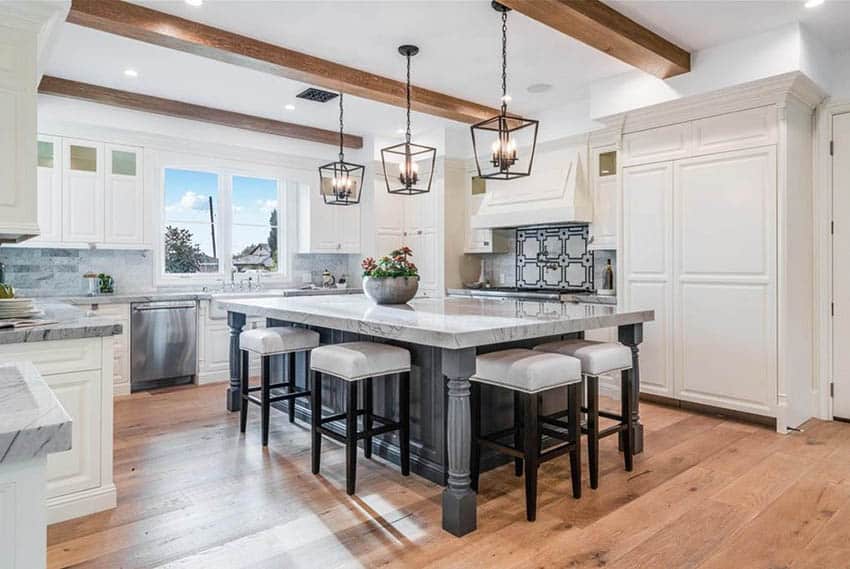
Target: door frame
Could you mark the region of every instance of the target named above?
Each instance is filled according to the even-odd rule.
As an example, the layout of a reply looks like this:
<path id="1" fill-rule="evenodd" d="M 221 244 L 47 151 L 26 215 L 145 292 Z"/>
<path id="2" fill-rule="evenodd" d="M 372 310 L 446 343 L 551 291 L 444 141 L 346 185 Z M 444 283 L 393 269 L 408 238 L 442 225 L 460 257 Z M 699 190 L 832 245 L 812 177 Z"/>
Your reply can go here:
<path id="1" fill-rule="evenodd" d="M 833 138 L 833 116 L 850 113 L 850 101 L 831 101 L 827 100 L 818 107 L 815 120 L 816 136 L 814 143 L 815 166 L 813 170 L 813 179 L 815 207 L 814 229 L 815 233 L 816 284 L 815 295 L 815 337 L 816 363 L 815 375 L 818 388 L 818 397 L 817 416 L 822 419 L 833 420 L 833 402 L 830 392 L 830 386 L 833 376 L 833 340 L 831 306 L 833 299 L 833 245 L 830 225 L 833 219 L 833 194 L 832 157 L 829 151 L 830 142 Z"/>

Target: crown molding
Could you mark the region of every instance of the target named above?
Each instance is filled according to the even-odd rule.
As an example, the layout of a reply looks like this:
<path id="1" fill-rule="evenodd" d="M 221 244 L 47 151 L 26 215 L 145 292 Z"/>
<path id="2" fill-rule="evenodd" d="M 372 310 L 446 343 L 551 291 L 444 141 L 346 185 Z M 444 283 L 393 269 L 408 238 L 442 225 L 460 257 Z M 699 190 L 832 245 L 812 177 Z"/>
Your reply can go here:
<path id="1" fill-rule="evenodd" d="M 771 105 L 784 106 L 790 98 L 813 109 L 825 99 L 826 93 L 801 71 L 796 71 L 725 88 L 708 93 L 685 97 L 638 109 L 594 119 L 624 134 L 757 107 Z"/>

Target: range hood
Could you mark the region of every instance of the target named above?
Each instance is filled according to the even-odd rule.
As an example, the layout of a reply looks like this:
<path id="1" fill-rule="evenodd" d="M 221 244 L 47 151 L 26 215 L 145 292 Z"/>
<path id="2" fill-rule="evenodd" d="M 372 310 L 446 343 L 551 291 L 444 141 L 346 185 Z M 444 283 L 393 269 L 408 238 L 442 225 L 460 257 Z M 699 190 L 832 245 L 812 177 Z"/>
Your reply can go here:
<path id="1" fill-rule="evenodd" d="M 573 223 L 590 223 L 592 219 L 592 202 L 589 189 L 588 144 L 583 142 L 537 150 L 531 176 L 510 181 L 497 181 L 487 180 L 486 192 L 477 210 L 472 213 L 470 224 L 473 229 L 512 228 L 533 225 Z"/>

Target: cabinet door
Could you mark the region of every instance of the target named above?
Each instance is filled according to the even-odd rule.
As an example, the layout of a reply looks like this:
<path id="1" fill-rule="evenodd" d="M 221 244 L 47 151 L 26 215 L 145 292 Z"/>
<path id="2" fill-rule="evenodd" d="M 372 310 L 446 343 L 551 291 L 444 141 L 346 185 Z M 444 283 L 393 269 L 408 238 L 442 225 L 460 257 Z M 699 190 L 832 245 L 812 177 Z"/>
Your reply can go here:
<path id="1" fill-rule="evenodd" d="M 104 234 L 104 206 L 103 145 L 91 142 L 65 139 L 63 143 L 63 178 L 62 182 L 63 200 L 63 221 L 62 236 L 64 241 L 75 242 L 102 242 Z"/>
<path id="2" fill-rule="evenodd" d="M 38 217 L 39 235 L 35 240 L 46 243 L 59 243 L 62 238 L 62 153 L 61 138 L 46 136 L 38 136 L 38 168 L 37 175 Z"/>
<path id="3" fill-rule="evenodd" d="M 624 279 L 624 305 L 630 309 L 655 309 L 655 321 L 644 324 L 644 341 L 641 346 L 641 389 L 646 392 L 670 396 L 674 393 L 672 374 L 672 309 L 672 209 L 673 165 L 669 162 L 643 166 L 628 167 L 623 169 L 624 244 L 622 264 Z"/>
<path id="4" fill-rule="evenodd" d="M 692 145 L 692 123 L 682 123 L 623 135 L 623 165 L 647 164 L 651 162 L 661 162 L 688 156 Z"/>
<path id="5" fill-rule="evenodd" d="M 336 206 L 337 221 L 335 226 L 339 243 L 339 252 L 343 253 L 354 254 L 360 253 L 360 227 L 361 205 L 354 205 L 352 206 Z"/>
<path id="6" fill-rule="evenodd" d="M 773 146 L 711 155 L 677 162 L 675 170 L 675 240 L 676 244 L 675 337 L 677 396 L 682 399 L 759 414 L 771 414 L 776 399 L 776 165 L 775 150 Z"/>
<path id="7" fill-rule="evenodd" d="M 591 244 L 592 248 L 616 248 L 617 234 L 617 181 L 616 150 L 609 148 L 595 150 L 592 154 L 593 158 L 591 162 L 593 195 L 593 220 L 591 230 L 593 238 Z"/>
<path id="8" fill-rule="evenodd" d="M 48 455 L 48 472 L 47 497 L 51 498 L 100 486 L 100 468 L 101 390 L 100 386 L 101 374 L 100 369 L 45 376 L 45 380 L 72 419 L 72 448 L 67 451 Z"/>
<path id="9" fill-rule="evenodd" d="M 144 205 L 142 167 L 141 161 L 142 153 L 140 148 L 107 145 L 105 149 L 106 162 L 105 167 L 105 232 L 104 241 L 108 243 L 131 244 L 142 244 L 144 240 Z"/>

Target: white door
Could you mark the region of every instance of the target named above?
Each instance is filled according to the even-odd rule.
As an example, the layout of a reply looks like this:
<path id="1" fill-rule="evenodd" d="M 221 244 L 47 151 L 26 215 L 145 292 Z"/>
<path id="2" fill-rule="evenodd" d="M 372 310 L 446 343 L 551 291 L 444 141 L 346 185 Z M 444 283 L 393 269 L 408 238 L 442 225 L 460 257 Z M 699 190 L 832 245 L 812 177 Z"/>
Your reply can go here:
<path id="1" fill-rule="evenodd" d="M 129 244 L 142 244 L 144 240 L 144 208 L 141 160 L 141 149 L 130 147 L 107 146 L 105 150 L 105 215 L 105 234 L 104 239 L 106 243 Z"/>
<path id="2" fill-rule="evenodd" d="M 104 204 L 103 145 L 91 142 L 64 139 L 63 144 L 63 178 L 62 182 L 63 200 L 63 223 L 62 232 L 63 240 L 69 242 L 102 242 L 104 234 Z"/>
<path id="3" fill-rule="evenodd" d="M 678 399 L 763 415 L 772 414 L 776 399 L 777 380 L 776 357 L 776 151 L 774 146 L 721 153 L 677 161 L 674 170 L 674 361 L 675 392 Z"/>
<path id="4" fill-rule="evenodd" d="M 833 247 L 833 298 L 834 306 L 833 329 L 833 374 L 834 390 L 833 415 L 842 418 L 850 418 L 850 113 L 834 116 L 833 121 L 833 212 L 834 224 Z"/>
<path id="5" fill-rule="evenodd" d="M 40 242 L 47 243 L 59 243 L 62 238 L 62 186 L 61 182 L 62 174 L 62 152 L 61 139 L 54 137 L 38 136 L 38 170 L 37 174 L 38 216 L 39 235 L 36 239 Z"/>
<path id="6" fill-rule="evenodd" d="M 644 342 L 640 345 L 641 368 L 641 389 L 645 392 L 673 397 L 672 358 L 672 214 L 673 164 L 668 162 L 623 168 L 623 214 L 624 246 L 623 265 L 625 306 L 631 309 L 654 309 L 655 321 L 644 324 Z"/>

